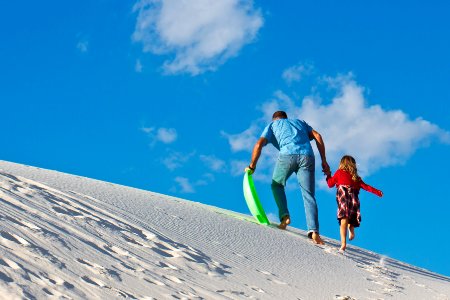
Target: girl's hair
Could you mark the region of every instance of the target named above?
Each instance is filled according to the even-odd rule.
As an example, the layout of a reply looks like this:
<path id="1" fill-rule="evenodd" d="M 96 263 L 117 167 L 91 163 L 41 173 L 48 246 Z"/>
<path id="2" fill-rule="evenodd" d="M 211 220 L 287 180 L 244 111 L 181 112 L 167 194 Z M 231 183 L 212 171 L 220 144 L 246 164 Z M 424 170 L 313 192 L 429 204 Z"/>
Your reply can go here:
<path id="1" fill-rule="evenodd" d="M 344 170 L 351 174 L 352 178 L 352 180 L 356 181 L 360 180 L 360 178 L 357 172 L 357 168 L 355 159 L 352 156 L 348 155 L 344 155 L 341 160 L 339 165 L 339 169 Z"/>

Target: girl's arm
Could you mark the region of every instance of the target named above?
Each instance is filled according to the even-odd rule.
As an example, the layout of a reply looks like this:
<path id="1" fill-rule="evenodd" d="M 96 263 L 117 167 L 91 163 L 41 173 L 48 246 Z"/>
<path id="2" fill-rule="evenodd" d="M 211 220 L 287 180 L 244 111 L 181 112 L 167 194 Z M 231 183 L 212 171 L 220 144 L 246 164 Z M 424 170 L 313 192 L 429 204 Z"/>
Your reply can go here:
<path id="1" fill-rule="evenodd" d="M 338 173 L 339 171 L 338 169 L 332 177 L 331 176 L 327 176 L 326 180 L 329 188 L 331 188 L 335 186 L 337 184 L 338 180 L 338 175 L 339 177 Z"/>
<path id="2" fill-rule="evenodd" d="M 360 187 L 365 190 L 374 194 L 380 197 L 384 196 L 383 195 L 383 192 L 365 183 L 361 180 L 360 183 Z"/>

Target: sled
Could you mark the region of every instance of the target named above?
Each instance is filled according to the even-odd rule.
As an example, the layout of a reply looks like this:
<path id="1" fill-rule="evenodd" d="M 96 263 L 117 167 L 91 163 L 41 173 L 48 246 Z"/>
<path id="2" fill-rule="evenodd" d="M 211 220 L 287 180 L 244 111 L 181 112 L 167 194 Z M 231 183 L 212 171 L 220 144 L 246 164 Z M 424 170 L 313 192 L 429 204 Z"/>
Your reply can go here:
<path id="1" fill-rule="evenodd" d="M 245 199 L 248 207 L 251 213 L 255 218 L 259 224 L 270 225 L 270 223 L 261 204 L 255 188 L 254 183 L 252 176 L 248 170 L 244 175 L 243 184 L 243 190 Z"/>

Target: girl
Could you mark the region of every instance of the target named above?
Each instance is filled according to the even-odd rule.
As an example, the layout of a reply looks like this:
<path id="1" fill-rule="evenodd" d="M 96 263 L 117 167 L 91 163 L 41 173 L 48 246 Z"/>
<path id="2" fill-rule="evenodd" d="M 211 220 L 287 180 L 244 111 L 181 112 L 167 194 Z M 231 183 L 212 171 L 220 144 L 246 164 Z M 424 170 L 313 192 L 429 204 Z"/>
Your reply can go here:
<path id="1" fill-rule="evenodd" d="M 346 247 L 347 227 L 349 231 L 349 240 L 353 240 L 355 236 L 354 229 L 355 227 L 359 227 L 361 221 L 360 208 L 360 202 L 358 196 L 360 188 L 375 194 L 381 198 L 383 195 L 382 191 L 376 189 L 369 185 L 365 184 L 358 174 L 355 159 L 348 155 L 344 155 L 341 160 L 339 167 L 335 174 L 331 178 L 331 174 L 329 171 L 326 179 L 329 187 L 337 186 L 337 190 L 336 199 L 338 207 L 337 216 L 340 226 L 341 245 L 340 252 L 345 251 Z"/>

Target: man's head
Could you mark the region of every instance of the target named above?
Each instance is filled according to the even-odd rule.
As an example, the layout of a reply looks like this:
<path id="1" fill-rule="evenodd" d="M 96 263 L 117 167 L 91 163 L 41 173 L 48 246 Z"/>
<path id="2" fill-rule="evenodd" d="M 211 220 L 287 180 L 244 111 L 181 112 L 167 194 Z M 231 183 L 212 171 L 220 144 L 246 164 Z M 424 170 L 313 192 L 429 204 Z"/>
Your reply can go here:
<path id="1" fill-rule="evenodd" d="M 288 118 L 286 112 L 282 111 L 277 111 L 273 114 L 272 119 L 273 120 L 282 119 L 286 119 Z"/>

